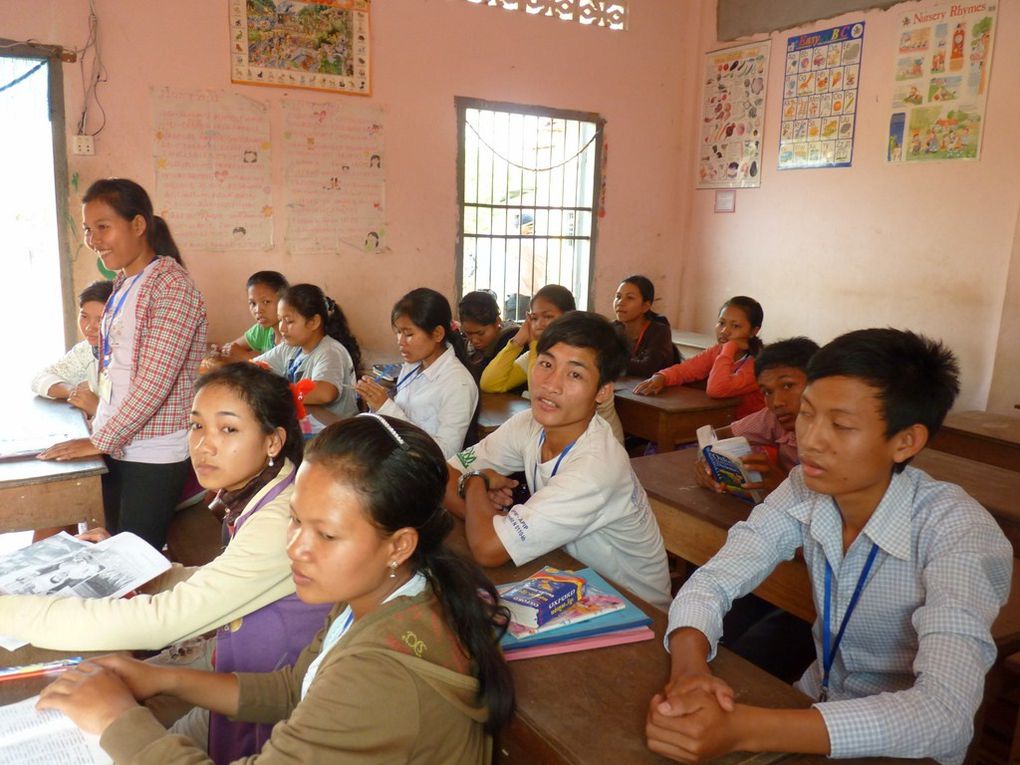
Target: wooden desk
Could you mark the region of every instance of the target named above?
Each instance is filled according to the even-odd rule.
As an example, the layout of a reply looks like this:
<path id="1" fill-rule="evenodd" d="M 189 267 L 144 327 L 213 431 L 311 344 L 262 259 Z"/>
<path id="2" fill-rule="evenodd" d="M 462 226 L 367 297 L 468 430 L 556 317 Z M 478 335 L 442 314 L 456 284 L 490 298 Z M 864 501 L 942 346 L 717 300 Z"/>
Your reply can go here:
<path id="1" fill-rule="evenodd" d="M 958 484 L 988 510 L 995 518 L 1014 548 L 1015 553 L 1020 552 L 1020 471 L 1010 470 L 930 448 L 926 448 L 913 459 L 912 464 L 939 480 Z"/>
<path id="2" fill-rule="evenodd" d="M 1015 471 L 1020 471 L 1020 417 L 997 414 L 980 411 L 967 411 L 948 414 L 943 426 L 930 443 L 930 448 Z"/>
<path id="3" fill-rule="evenodd" d="M 104 525 L 100 475 L 106 472 L 105 462 L 98 457 L 66 462 L 42 461 L 31 458 L 0 461 L 0 532 L 8 532 L 69 525 L 85 521 L 89 527 Z M 5 409 L 7 432 L 19 437 L 38 437 L 42 443 L 56 442 L 70 438 L 87 437 L 88 431 L 80 412 L 64 402 L 28 396 Z"/>
<path id="4" fill-rule="evenodd" d="M 648 496 L 660 527 L 667 551 L 695 565 L 703 565 L 721 548 L 731 525 L 747 518 L 753 506 L 729 495 L 720 495 L 696 485 L 693 476 L 696 449 L 685 450 L 632 459 L 631 463 Z M 812 592 L 805 563 L 800 557 L 782 563 L 755 591 L 758 596 L 806 621 L 814 622 L 815 614 Z M 1020 650 L 1020 569 L 1015 558 L 1010 596 L 992 627 L 992 634 L 1002 656 Z M 952 455 L 940 455 L 928 461 L 928 467 L 939 480 L 951 480 L 949 476 L 936 474 L 947 465 L 953 470 L 962 468 L 960 464 L 952 465 Z M 986 487 L 970 485 L 978 482 L 963 475 L 955 475 L 965 489 L 975 497 Z"/>
<path id="5" fill-rule="evenodd" d="M 520 412 L 530 409 L 530 401 L 518 394 L 510 393 L 488 393 L 482 392 L 480 396 L 480 403 L 478 421 L 478 436 L 480 440 L 493 432 L 509 419 Z"/>
<path id="6" fill-rule="evenodd" d="M 653 619 L 654 640 L 581 652 L 510 662 L 517 696 L 517 710 L 512 722 L 500 738 L 494 762 L 500 765 L 650 765 L 670 762 L 646 750 L 644 720 L 650 698 L 661 689 L 668 674 L 668 657 L 661 642 L 667 625 L 666 614 L 627 593 L 627 597 Z M 804 708 L 811 704 L 809 697 L 721 647 L 712 665 L 714 672 L 731 684 L 742 702 L 771 707 Z M 559 550 L 518 568 L 510 564 L 486 570 L 493 582 L 499 584 L 524 578 L 546 564 L 568 570 L 584 566 Z M 780 756 L 737 753 L 712 761 L 718 765 L 764 765 Z M 449 541 L 452 547 L 466 554 L 463 525 L 458 523 Z M 825 757 L 783 756 L 783 763 L 821 763 Z"/>
<path id="7" fill-rule="evenodd" d="M 704 391 L 687 385 L 667 387 L 656 396 L 644 396 L 633 393 L 633 389 L 642 378 L 627 377 L 616 383 L 615 406 L 625 433 L 655 442 L 660 453 L 674 450 L 678 443 L 696 440 L 695 431 L 700 426 L 710 424 L 714 427 L 724 427 L 730 423 L 739 400 L 735 398 L 718 399 L 709 397 Z"/>
<path id="8" fill-rule="evenodd" d="M 664 765 L 668 761 L 646 750 L 643 721 L 649 700 L 663 686 L 668 672 L 668 658 L 661 643 L 666 627 L 666 614 L 628 594 L 631 600 L 653 618 L 654 640 L 603 649 L 511 662 L 517 697 L 517 713 L 500 738 L 494 762 L 503 765 Z M 712 670 L 735 689 L 739 701 L 770 707 L 805 708 L 811 703 L 808 697 L 721 647 Z M 546 564 L 568 569 L 579 568 L 578 562 L 559 550 L 521 567 L 507 565 L 487 571 L 495 583 L 519 580 Z M 12 703 L 35 694 L 54 677 L 49 677 L 0 682 L 0 704 Z M 65 653 L 26 647 L 12 653 L 0 649 L 0 665 L 16 665 L 61 658 Z M 714 761 L 714 765 L 765 765 L 779 756 L 735 753 Z M 782 759 L 791 765 L 820 765 L 825 758 L 793 755 Z M 454 549 L 467 551 L 462 524 L 458 523 L 449 541 Z M 893 760 L 848 760 L 848 765 L 898 762 Z M 909 765 L 934 765 L 929 761 L 912 761 Z"/>

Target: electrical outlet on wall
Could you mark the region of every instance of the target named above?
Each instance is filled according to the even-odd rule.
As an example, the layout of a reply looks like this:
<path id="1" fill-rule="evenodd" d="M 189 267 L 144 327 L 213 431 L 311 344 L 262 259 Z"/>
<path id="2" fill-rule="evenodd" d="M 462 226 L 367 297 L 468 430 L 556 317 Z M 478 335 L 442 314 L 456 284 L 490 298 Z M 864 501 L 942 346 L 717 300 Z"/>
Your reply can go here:
<path id="1" fill-rule="evenodd" d="M 73 141 L 73 151 L 74 155 L 92 156 L 95 152 L 93 135 L 75 135 Z"/>

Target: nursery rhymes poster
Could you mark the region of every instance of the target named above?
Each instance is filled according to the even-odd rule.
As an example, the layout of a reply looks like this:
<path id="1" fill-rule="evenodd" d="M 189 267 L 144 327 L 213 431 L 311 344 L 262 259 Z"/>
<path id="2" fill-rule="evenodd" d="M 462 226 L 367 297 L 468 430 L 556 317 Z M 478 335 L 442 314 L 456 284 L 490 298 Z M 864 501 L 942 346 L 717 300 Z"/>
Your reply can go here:
<path id="1" fill-rule="evenodd" d="M 893 163 L 969 159 L 979 158 L 992 59 L 997 6 L 995 2 L 932 5 L 909 9 L 902 17 L 895 56 L 893 102 L 889 125 L 887 160 Z"/>

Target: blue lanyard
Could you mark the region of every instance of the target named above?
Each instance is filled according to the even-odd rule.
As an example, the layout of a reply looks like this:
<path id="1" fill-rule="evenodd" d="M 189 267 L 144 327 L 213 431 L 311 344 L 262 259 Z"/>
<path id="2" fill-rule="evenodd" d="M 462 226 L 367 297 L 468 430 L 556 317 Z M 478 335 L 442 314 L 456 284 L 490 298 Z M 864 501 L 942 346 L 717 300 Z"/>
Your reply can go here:
<path id="1" fill-rule="evenodd" d="M 420 362 L 419 365 L 399 379 L 396 384 L 393 391 L 394 395 L 407 385 L 414 381 L 423 372 L 423 367 Z"/>
<path id="2" fill-rule="evenodd" d="M 103 345 L 102 358 L 102 367 L 105 368 L 109 366 L 110 358 L 110 348 L 109 337 L 112 325 L 123 306 L 131 290 L 145 271 L 144 270 L 136 275 L 124 289 L 123 287 L 120 298 L 115 305 L 112 314 L 107 311 L 104 312 L 102 332 Z M 106 307 L 108 309 L 111 301 L 115 298 L 112 294 L 107 302 Z"/>
<path id="3" fill-rule="evenodd" d="M 539 439 L 537 459 L 536 464 L 533 470 L 533 480 L 530 489 L 532 493 L 538 491 L 537 483 L 538 469 L 541 462 L 541 449 L 546 437 L 545 431 L 543 430 Z M 561 463 L 576 443 L 576 438 L 564 448 L 559 455 L 554 465 L 552 472 L 550 476 L 550 480 L 555 476 Z"/>
<path id="4" fill-rule="evenodd" d="M 821 701 L 827 701 L 830 671 L 847 626 L 866 583 L 868 575 L 879 550 L 873 541 L 872 546 L 836 636 L 835 641 L 830 648 L 831 638 L 831 590 L 832 570 L 827 558 L 826 560 L 824 617 L 823 615 L 823 676 L 821 686 Z"/>
<path id="5" fill-rule="evenodd" d="M 298 371 L 300 366 L 307 357 L 304 353 L 302 349 L 299 349 L 297 354 L 292 358 L 287 367 L 286 374 L 287 379 L 292 383 L 296 383 L 298 380 Z"/>

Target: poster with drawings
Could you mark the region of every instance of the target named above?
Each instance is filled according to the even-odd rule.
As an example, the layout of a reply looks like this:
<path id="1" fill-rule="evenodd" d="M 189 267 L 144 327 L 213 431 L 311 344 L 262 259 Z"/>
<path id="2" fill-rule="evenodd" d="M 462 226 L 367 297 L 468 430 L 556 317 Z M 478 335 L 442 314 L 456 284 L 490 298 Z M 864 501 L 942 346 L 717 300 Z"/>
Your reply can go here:
<path id="1" fill-rule="evenodd" d="M 788 38 L 784 74 L 783 108 L 781 117 L 778 166 L 779 170 L 808 168 L 849 167 L 852 163 L 858 96 L 858 85 L 864 38 L 865 25 L 863 21 Z"/>
<path id="2" fill-rule="evenodd" d="M 991 64 L 996 17 L 996 2 L 982 2 L 971 4 L 943 4 L 907 8 L 902 18 L 895 58 L 893 100 L 888 134 L 887 161 L 891 163 L 970 159 L 979 158 Z"/>
<path id="3" fill-rule="evenodd" d="M 151 90 L 154 115 L 153 154 L 156 178 L 155 211 L 167 220 L 174 237 L 185 251 L 196 249 L 210 251 L 269 249 L 273 243 L 273 212 L 271 192 L 271 145 L 268 104 L 241 96 L 214 91 L 188 91 L 164 87 Z"/>
<path id="4" fill-rule="evenodd" d="M 370 95 L 370 0 L 229 0 L 231 81 L 237 83 L 333 91 L 362 95 Z"/>
<path id="5" fill-rule="evenodd" d="M 383 112 L 378 106 L 284 102 L 284 153 L 288 221 L 285 239 L 288 251 L 293 254 L 353 251 L 370 254 L 386 250 L 385 239 Z"/>
<path id="6" fill-rule="evenodd" d="M 697 188 L 736 188 L 760 186 L 761 150 L 768 69 L 771 41 L 767 40 L 707 53 L 705 62 L 703 102 L 699 149 Z"/>

